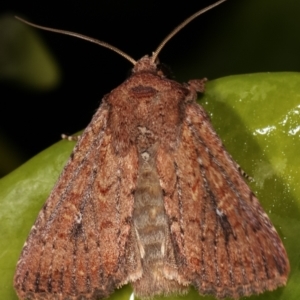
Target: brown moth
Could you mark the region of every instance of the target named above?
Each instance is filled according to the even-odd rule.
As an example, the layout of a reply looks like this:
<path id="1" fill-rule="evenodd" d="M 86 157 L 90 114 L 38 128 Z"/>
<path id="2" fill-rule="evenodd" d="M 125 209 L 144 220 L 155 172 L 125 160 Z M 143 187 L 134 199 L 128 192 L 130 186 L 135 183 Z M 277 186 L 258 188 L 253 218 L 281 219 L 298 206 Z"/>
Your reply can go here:
<path id="1" fill-rule="evenodd" d="M 19 299 L 103 299 L 125 284 L 131 283 L 135 295 L 146 299 L 156 295 L 168 295 L 185 293 L 190 284 L 201 294 L 212 294 L 218 298 L 247 296 L 264 292 L 286 284 L 289 268 L 289 263 L 285 249 L 274 227 L 253 193 L 245 182 L 237 164 L 227 152 L 214 130 L 204 109 L 196 103 L 197 92 L 204 92 L 204 80 L 191 80 L 185 85 L 166 78 L 156 62 L 158 54 L 166 42 L 185 25 L 200 14 L 226 0 L 221 0 L 192 16 L 173 31 L 150 57 L 146 56 L 137 61 L 110 45 L 74 33 L 51 29 L 50 30 L 81 37 L 115 50 L 134 64 L 131 77 L 104 97 L 100 107 L 79 140 L 70 158 L 32 228 L 19 259 L 14 279 L 14 285 Z M 48 29 L 34 24 L 37 28 Z"/>

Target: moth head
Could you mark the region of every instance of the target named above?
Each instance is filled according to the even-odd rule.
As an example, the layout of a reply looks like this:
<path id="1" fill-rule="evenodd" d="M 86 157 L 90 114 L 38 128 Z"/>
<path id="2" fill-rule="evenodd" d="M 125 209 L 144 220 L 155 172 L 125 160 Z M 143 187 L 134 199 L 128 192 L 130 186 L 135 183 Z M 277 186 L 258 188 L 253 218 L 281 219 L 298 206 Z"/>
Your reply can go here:
<path id="1" fill-rule="evenodd" d="M 132 68 L 132 73 L 136 73 L 145 72 L 145 71 L 147 72 L 156 73 L 157 67 L 157 63 L 152 60 L 148 55 L 146 55 L 143 57 L 135 63 L 133 69 Z"/>

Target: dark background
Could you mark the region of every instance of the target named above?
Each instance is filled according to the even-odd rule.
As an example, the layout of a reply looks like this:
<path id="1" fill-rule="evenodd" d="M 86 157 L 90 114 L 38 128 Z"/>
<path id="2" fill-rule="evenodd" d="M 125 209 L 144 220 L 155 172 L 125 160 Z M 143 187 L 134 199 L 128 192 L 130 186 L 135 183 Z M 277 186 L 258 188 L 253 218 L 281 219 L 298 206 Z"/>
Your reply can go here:
<path id="1" fill-rule="evenodd" d="M 125 79 L 132 66 L 128 61 L 109 50 L 75 38 L 48 32 L 36 30 L 51 53 L 60 69 L 60 81 L 55 87 L 44 89 L 28 86 L 12 77 L 4 76 L 1 72 L 1 66 L 6 59 L 1 51 L 4 40 L 0 38 L 0 137 L 0 177 L 21 163 L 60 139 L 60 133 L 71 134 L 87 126 L 102 97 Z M 177 80 L 186 81 L 191 78 L 207 77 L 211 79 L 229 75 L 259 72 L 300 71 L 300 1 L 290 0 L 229 0 L 216 8 L 195 20 L 168 43 L 159 56 L 160 60 L 170 66 Z M 4 1 L 0 4 L 0 14 L 15 14 L 40 25 L 73 31 L 105 41 L 119 48 L 136 59 L 152 52 L 169 32 L 186 18 L 198 10 L 215 2 L 202 0 L 194 1 L 187 0 L 183 1 L 90 0 L 64 1 Z M 0 29 L 2 33 L 9 27 Z"/>

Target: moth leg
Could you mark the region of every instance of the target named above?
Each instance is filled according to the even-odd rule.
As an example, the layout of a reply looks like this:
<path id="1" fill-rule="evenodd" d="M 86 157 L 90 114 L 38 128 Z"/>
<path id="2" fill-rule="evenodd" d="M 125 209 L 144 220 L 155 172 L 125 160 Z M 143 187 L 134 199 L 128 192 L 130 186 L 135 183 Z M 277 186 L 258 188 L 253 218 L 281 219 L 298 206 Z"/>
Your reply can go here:
<path id="1" fill-rule="evenodd" d="M 248 180 L 252 182 L 253 181 L 255 180 L 243 170 L 240 165 L 235 162 L 237 168 L 241 176 Z"/>
<path id="2" fill-rule="evenodd" d="M 61 134 L 61 138 L 69 141 L 78 141 L 80 139 L 81 135 L 71 135 Z"/>
<path id="3" fill-rule="evenodd" d="M 233 159 L 231 156 L 230 154 L 230 156 L 232 160 L 235 165 L 236 168 L 241 176 L 251 182 L 255 182 L 254 181 L 253 177 L 252 177 L 243 170 L 239 164 L 235 161 Z"/>

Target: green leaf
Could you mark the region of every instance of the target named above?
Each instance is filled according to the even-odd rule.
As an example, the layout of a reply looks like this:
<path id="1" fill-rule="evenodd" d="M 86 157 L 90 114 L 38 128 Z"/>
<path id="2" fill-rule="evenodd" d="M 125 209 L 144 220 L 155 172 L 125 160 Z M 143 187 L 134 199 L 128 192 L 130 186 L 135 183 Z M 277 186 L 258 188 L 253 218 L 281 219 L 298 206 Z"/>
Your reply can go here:
<path id="1" fill-rule="evenodd" d="M 255 179 L 249 184 L 258 197 L 265 210 L 271 219 L 283 241 L 289 256 L 291 267 L 291 271 L 287 287 L 278 289 L 274 292 L 269 292 L 252 299 L 300 299 L 299 249 L 300 245 L 299 237 L 300 227 L 299 209 L 300 203 L 300 157 L 299 153 L 300 145 L 300 73 L 260 73 L 246 75 L 230 76 L 209 82 L 205 96 L 200 102 L 210 114 L 216 131 L 221 137 L 228 151 L 248 175 Z"/>
<path id="2" fill-rule="evenodd" d="M 207 91 L 199 101 L 209 113 L 216 130 L 224 142 L 225 146 L 235 159 L 254 180 L 250 184 L 278 231 L 284 243 L 288 253 L 291 265 L 291 271 L 289 281 L 285 288 L 280 288 L 273 292 L 267 292 L 260 296 L 253 296 L 248 299 L 300 299 L 299 245 L 300 220 L 299 216 L 300 194 L 300 173 L 299 169 L 300 163 L 299 151 L 300 147 L 300 73 L 262 73 L 227 77 L 212 81 L 207 84 Z M 74 145 L 74 142 L 60 141 L 36 156 L 0 181 L 0 238 L 1 242 L 0 255 L 0 298 L 8 300 L 17 299 L 12 284 L 15 267 L 24 242 L 37 215 L 59 175 Z M 131 289 L 126 287 L 113 294 L 112 299 L 128 299 Z M 187 296 L 172 297 L 172 299 L 201 299 L 193 289 Z M 205 297 L 204 299 L 215 299 L 212 297 Z"/>
<path id="3" fill-rule="evenodd" d="M 60 83 L 61 77 L 61 72 L 59 67 L 54 58 L 43 42 L 36 30 L 16 19 L 11 15 L 8 14 L 0 16 L 0 80 L 5 80 L 3 81 L 14 83 L 20 87 L 37 91 L 48 91 L 55 88 Z"/>

